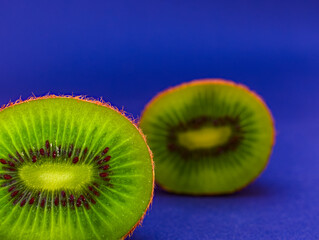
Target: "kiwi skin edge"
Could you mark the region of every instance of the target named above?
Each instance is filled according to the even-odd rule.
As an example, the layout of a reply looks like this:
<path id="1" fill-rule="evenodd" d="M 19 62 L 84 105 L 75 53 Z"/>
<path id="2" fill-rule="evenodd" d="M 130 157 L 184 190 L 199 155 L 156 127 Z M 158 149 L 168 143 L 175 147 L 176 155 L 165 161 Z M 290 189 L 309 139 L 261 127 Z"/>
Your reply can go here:
<path id="1" fill-rule="evenodd" d="M 206 78 L 202 79 L 197 79 L 174 86 L 160 92 L 153 97 L 147 104 L 142 112 L 140 119 L 142 119 L 144 115 L 152 105 L 155 102 L 162 97 L 177 90 L 189 87 L 190 86 L 206 84 L 219 85 L 226 85 L 242 89 L 257 100 L 265 109 L 269 116 L 271 120 L 272 126 L 272 137 L 271 148 L 267 158 L 268 159 L 263 167 L 260 172 L 257 173 L 256 177 L 249 182 L 245 185 L 237 189 L 230 191 L 226 192 L 202 193 L 185 193 L 175 192 L 174 190 L 168 189 L 157 181 L 155 180 L 157 185 L 164 190 L 175 194 L 184 195 L 202 196 L 221 195 L 229 195 L 234 193 L 240 191 L 245 188 L 260 177 L 261 173 L 265 170 L 268 165 L 275 143 L 276 134 L 274 118 L 270 110 L 267 106 L 263 99 L 258 94 L 251 90 L 245 85 L 236 83 L 232 81 L 223 79 L 215 78 Z"/>
<path id="2" fill-rule="evenodd" d="M 70 95 L 60 95 L 48 94 L 48 95 L 37 97 L 33 95 L 25 100 L 19 99 L 14 102 L 10 102 L 7 104 L 2 105 L 0 108 L 0 112 L 1 112 L 6 109 L 23 103 L 44 99 L 63 98 L 69 98 L 77 100 L 91 103 L 111 109 L 120 114 L 133 124 L 133 125 L 138 131 L 142 137 L 147 147 L 149 152 L 152 165 L 152 171 L 153 175 L 152 184 L 152 190 L 150 200 L 144 212 L 144 213 L 136 224 L 122 237 L 119 239 L 123 240 L 127 237 L 132 235 L 134 231 L 137 227 L 142 225 L 143 220 L 150 207 L 151 206 L 154 194 L 155 178 L 153 155 L 153 154 L 147 143 L 146 138 L 141 129 L 137 126 L 137 122 L 131 117 L 127 116 L 126 112 L 122 110 L 120 110 L 113 106 L 109 103 L 104 101 L 101 99 L 97 100 L 93 98 L 89 98 L 85 96 L 80 95 L 76 96 Z"/>

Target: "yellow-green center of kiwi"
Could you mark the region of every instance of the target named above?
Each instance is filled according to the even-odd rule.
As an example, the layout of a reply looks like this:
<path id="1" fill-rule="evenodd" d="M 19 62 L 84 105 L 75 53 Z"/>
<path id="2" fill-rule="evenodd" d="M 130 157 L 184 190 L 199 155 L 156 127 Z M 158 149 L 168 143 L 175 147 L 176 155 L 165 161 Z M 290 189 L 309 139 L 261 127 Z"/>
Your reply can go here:
<path id="1" fill-rule="evenodd" d="M 232 134 L 232 130 L 231 127 L 227 126 L 222 126 L 220 127 L 203 127 L 199 129 L 194 130 L 190 130 L 183 132 L 178 133 L 177 136 L 178 143 L 182 146 L 185 147 L 190 150 L 201 149 L 207 149 L 223 145 L 228 142 L 228 141 Z"/>
<path id="2" fill-rule="evenodd" d="M 53 191 L 64 190 L 71 190 L 75 191 L 80 190 L 84 186 L 90 183 L 93 177 L 93 167 L 90 165 L 81 164 L 75 165 L 71 165 L 67 163 L 57 163 L 59 164 L 51 163 L 45 163 L 40 165 L 24 165 L 19 171 L 19 175 L 22 181 L 30 188 L 40 190 L 49 190 Z"/>

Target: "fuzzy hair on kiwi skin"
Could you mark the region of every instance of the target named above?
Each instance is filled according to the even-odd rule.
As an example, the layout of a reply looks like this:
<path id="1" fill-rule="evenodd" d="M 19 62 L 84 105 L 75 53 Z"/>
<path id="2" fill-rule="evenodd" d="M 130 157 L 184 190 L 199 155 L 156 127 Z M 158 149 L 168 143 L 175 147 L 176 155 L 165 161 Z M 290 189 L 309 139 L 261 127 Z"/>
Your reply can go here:
<path id="1" fill-rule="evenodd" d="M 236 83 L 234 81 L 217 78 L 206 78 L 202 79 L 196 79 L 189 82 L 186 82 L 176 86 L 171 87 L 156 94 L 146 105 L 139 119 L 139 124 L 140 126 L 141 120 L 147 111 L 152 107 L 153 103 L 157 101 L 161 98 L 168 94 L 187 87 L 207 84 L 218 85 L 226 85 L 241 89 L 256 99 L 264 108 L 268 114 L 271 120 L 272 129 L 271 148 L 267 156 L 267 160 L 262 168 L 252 180 L 245 185 L 231 191 L 225 192 L 203 193 L 183 193 L 169 189 L 161 184 L 155 179 L 156 184 L 165 191 L 170 192 L 174 194 L 185 195 L 201 196 L 222 195 L 228 195 L 233 194 L 240 191 L 245 188 L 249 185 L 257 180 L 266 169 L 268 165 L 275 143 L 276 136 L 275 123 L 273 116 L 270 110 L 260 95 L 251 90 L 246 86 L 242 84 Z"/>
<path id="2" fill-rule="evenodd" d="M 142 131 L 138 126 L 138 120 L 134 118 L 122 109 L 120 110 L 114 106 L 112 106 L 109 102 L 105 102 L 101 97 L 98 101 L 97 99 L 81 95 L 62 95 L 48 94 L 43 96 L 37 97 L 35 95 L 31 96 L 25 100 L 20 97 L 19 99 L 13 102 L 11 101 L 7 104 L 2 105 L 0 108 L 0 112 L 1 112 L 8 108 L 14 107 L 14 106 L 33 101 L 45 99 L 66 98 L 74 99 L 80 101 L 91 103 L 108 108 L 118 113 L 128 120 L 128 121 L 132 123 L 133 125 L 138 131 L 142 137 L 144 142 L 147 147 L 150 157 L 152 169 L 152 190 L 150 199 L 146 208 L 143 214 L 140 218 L 138 222 L 123 236 L 119 239 L 123 240 L 133 235 L 133 233 L 137 227 L 142 226 L 143 221 L 147 212 L 150 210 L 154 195 L 155 181 L 154 163 L 153 158 L 153 154 L 147 143 L 146 138 Z"/>

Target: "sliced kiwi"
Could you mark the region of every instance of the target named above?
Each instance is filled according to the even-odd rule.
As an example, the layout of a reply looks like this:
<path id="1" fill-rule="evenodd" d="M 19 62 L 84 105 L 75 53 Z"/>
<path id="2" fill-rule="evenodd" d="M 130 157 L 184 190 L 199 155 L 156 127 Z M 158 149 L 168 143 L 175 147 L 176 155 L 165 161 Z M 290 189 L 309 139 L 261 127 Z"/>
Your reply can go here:
<path id="1" fill-rule="evenodd" d="M 212 79 L 205 79 L 191 82 L 169 89 L 159 94 L 148 104 L 141 117 L 140 125 L 147 137 L 148 143 L 154 154 L 156 182 L 166 190 L 177 193 L 190 194 L 222 194 L 231 193 L 239 190 L 251 183 L 264 169 L 268 161 L 274 141 L 274 133 L 273 122 L 270 112 L 265 104 L 258 95 L 249 90 L 244 86 L 229 81 Z"/>
<path id="2" fill-rule="evenodd" d="M 18 102 L 2 108 L 0 115 L 0 239 L 26 239 L 55 239 L 120 239 L 132 232 L 142 219 L 152 199 L 153 193 L 153 169 L 152 156 L 142 134 L 136 126 L 120 112 L 108 105 L 97 101 L 73 97 L 48 96 L 43 98 L 33 98 L 23 102 Z"/>

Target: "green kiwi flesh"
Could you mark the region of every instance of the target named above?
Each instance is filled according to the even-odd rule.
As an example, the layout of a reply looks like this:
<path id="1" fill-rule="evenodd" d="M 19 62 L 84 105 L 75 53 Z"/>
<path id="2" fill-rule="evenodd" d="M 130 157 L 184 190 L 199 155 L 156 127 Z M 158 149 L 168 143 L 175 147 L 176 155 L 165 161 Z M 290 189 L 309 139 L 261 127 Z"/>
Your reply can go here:
<path id="1" fill-rule="evenodd" d="M 132 232 L 142 219 L 153 197 L 153 165 L 151 153 L 140 130 L 127 118 L 121 113 L 109 105 L 96 101 L 70 97 L 47 96 L 43 98 L 33 99 L 4 108 L 0 113 L 0 239 L 21 239 L 25 240 L 34 239 L 40 240 L 45 239 L 120 239 Z"/>
<path id="2" fill-rule="evenodd" d="M 140 126 L 146 135 L 149 145 L 152 150 L 156 167 L 155 172 L 156 182 L 163 188 L 174 193 L 201 195 L 232 193 L 241 189 L 246 186 L 259 176 L 266 166 L 272 149 L 274 138 L 273 120 L 268 109 L 260 97 L 243 86 L 225 80 L 205 79 L 183 84 L 160 93 L 147 105 L 141 117 Z"/>

